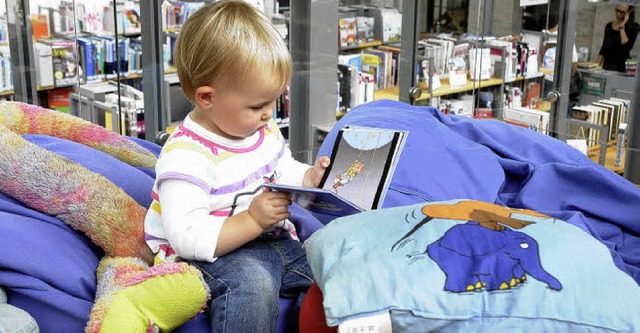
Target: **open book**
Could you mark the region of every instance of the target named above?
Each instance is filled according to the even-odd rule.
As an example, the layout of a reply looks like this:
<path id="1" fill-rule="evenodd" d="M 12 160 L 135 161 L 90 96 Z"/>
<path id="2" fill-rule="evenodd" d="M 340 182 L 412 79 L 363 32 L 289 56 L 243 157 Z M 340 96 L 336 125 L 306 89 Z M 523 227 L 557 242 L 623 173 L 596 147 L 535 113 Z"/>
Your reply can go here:
<path id="1" fill-rule="evenodd" d="M 330 163 L 318 188 L 313 188 L 268 184 L 263 185 L 274 190 L 292 193 L 292 200 L 302 207 L 310 211 L 321 222 L 326 223 L 338 217 L 378 208 L 382 204 L 407 136 L 407 132 L 377 128 L 354 126 L 342 128 L 338 133 L 333 149 Z"/>

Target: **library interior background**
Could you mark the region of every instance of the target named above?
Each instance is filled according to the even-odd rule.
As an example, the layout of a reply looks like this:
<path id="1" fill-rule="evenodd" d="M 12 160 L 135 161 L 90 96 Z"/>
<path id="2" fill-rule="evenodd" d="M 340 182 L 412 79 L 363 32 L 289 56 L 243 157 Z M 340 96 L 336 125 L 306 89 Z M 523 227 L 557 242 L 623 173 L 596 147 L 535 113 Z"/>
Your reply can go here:
<path id="1" fill-rule="evenodd" d="M 636 111 L 640 94 L 636 71 L 640 45 L 635 39 L 640 28 L 640 18 L 629 14 L 626 29 L 633 38 L 614 50 L 624 56 L 615 68 L 604 69 L 598 57 L 609 41 L 612 21 L 614 34 L 620 34 L 616 24 L 621 6 L 635 1 L 561 0 L 247 0 L 266 13 L 289 47 L 295 65 L 292 80 L 278 101 L 273 115 L 297 160 L 311 163 L 319 152 L 327 153 L 325 139 L 335 139 L 335 125 L 357 110 L 376 109 L 379 101 L 407 103 L 408 107 L 433 108 L 443 122 L 467 119 L 481 127 L 497 122 L 524 130 L 546 137 L 539 142 L 559 141 L 576 149 L 582 155 L 556 156 L 560 159 L 586 155 L 604 178 L 615 177 L 612 181 L 634 184 L 619 194 L 621 204 L 608 207 L 625 210 L 640 181 L 640 115 Z M 122 135 L 161 146 L 194 106 L 182 93 L 172 57 L 174 44 L 186 19 L 208 1 L 134 0 L 0 0 L 0 100 L 22 102 L 69 114 Z M 469 136 L 467 140 L 497 141 L 491 149 L 502 158 L 508 157 L 509 137 Z M 593 178 L 585 173 L 574 190 L 577 196 Z M 640 267 L 630 273 L 640 279 Z M 0 288 L 4 286 L 0 266 Z"/>
<path id="2" fill-rule="evenodd" d="M 350 0 L 291 3 L 287 1 L 255 0 L 255 4 L 269 16 L 289 45 L 296 64 L 291 86 L 282 96 L 274 115 L 298 156 L 310 155 L 335 121 L 358 105 L 381 99 L 399 100 L 418 105 L 431 105 L 445 113 L 468 117 L 493 119 L 528 128 L 567 141 L 618 174 L 624 175 L 626 155 L 634 149 L 632 112 L 636 59 L 639 47 L 636 42 L 625 64 L 616 70 L 603 70 L 597 61 L 607 23 L 615 20 L 616 2 L 582 0 L 566 5 L 560 1 L 515 1 L 508 4 L 477 0 L 417 1 L 407 4 L 400 0 Z M 138 1 L 69 1 L 47 0 L 1 2 L 0 63 L 2 72 L 0 98 L 26 102 L 72 114 L 122 134 L 154 141 L 158 133 L 171 132 L 192 107 L 181 91 L 172 61 L 172 48 L 184 20 L 205 2 L 159 1 L 148 4 Z M 410 9 L 415 23 L 407 37 L 403 35 L 403 6 Z M 560 40 L 571 46 L 566 57 L 561 53 Z M 560 23 L 563 12 L 569 19 Z M 582 20 L 595 23 L 582 25 Z"/>

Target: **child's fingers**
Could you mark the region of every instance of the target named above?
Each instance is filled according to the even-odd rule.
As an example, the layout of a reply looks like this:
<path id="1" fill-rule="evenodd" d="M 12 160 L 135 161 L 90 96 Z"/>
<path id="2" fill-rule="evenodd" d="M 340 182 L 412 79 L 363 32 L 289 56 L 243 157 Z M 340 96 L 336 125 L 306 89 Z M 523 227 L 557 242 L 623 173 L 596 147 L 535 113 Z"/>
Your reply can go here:
<path id="1" fill-rule="evenodd" d="M 329 166 L 330 162 L 330 158 L 327 156 L 321 156 L 318 160 L 318 165 L 324 168 L 326 168 Z"/>

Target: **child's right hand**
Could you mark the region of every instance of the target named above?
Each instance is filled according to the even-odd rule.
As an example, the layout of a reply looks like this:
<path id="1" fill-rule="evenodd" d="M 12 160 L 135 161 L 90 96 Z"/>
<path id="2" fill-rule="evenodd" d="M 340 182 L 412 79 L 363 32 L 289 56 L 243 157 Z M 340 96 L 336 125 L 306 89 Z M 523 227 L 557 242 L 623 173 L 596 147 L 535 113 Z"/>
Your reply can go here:
<path id="1" fill-rule="evenodd" d="M 248 213 L 259 226 L 264 230 L 281 221 L 288 218 L 290 215 L 288 207 L 291 203 L 290 195 L 282 192 L 266 191 L 254 198 L 248 209 Z"/>

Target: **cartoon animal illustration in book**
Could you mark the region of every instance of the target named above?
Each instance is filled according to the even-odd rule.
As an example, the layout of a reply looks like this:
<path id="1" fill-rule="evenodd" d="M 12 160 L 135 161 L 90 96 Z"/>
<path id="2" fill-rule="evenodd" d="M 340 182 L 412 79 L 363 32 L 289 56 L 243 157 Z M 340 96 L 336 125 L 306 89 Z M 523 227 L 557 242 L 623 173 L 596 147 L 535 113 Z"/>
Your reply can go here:
<path id="1" fill-rule="evenodd" d="M 424 252 L 407 255 L 411 263 L 426 255 L 436 262 L 446 275 L 445 290 L 453 292 L 479 291 L 483 289 L 488 291 L 509 289 L 525 281 L 528 275 L 546 284 L 550 288 L 557 291 L 562 290 L 562 284 L 542 267 L 539 255 L 539 246 L 536 240 L 526 234 L 511 229 L 521 229 L 535 222 L 522 220 L 512 217 L 512 214 L 522 214 L 536 217 L 549 218 L 548 216 L 529 210 L 522 210 L 505 207 L 483 202 L 469 200 L 453 204 L 436 204 L 423 207 L 422 212 L 427 216 L 393 245 L 391 251 L 397 251 L 413 240 L 411 236 L 424 225 L 434 219 L 449 219 L 470 221 L 464 224 L 459 224 L 446 231 L 442 237 L 428 245 Z"/>
<path id="2" fill-rule="evenodd" d="M 357 158 L 346 171 L 340 173 L 335 176 L 333 188 L 337 195 L 339 186 L 344 186 L 352 181 L 357 176 L 361 173 L 364 167 L 364 163 L 363 163 Z"/>

